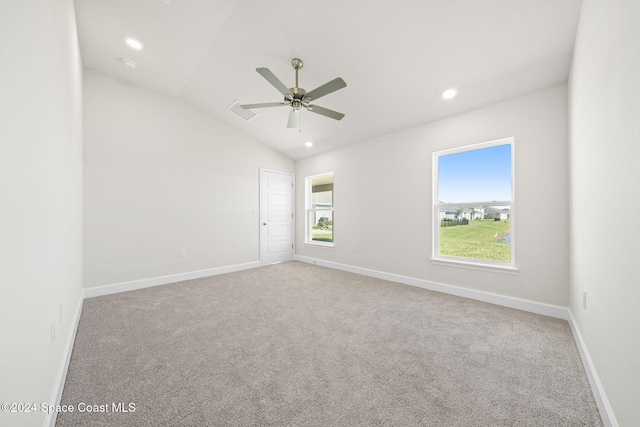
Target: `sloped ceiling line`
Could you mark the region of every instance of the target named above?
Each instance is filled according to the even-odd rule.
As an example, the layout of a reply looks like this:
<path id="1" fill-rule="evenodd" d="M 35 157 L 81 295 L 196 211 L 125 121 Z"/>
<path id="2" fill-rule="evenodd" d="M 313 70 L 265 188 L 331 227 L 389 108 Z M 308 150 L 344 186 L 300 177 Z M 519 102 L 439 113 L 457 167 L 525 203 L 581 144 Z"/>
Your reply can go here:
<path id="1" fill-rule="evenodd" d="M 75 0 L 81 51 L 84 65 L 126 81 L 178 97 L 259 141 L 296 160 L 478 108 L 521 95 L 567 82 L 580 9 L 581 0 L 398 0 L 391 3 L 381 0 L 276 0 L 205 0 L 171 1 L 168 6 L 156 0 Z M 259 116 L 248 122 L 226 109 L 237 98 L 242 104 L 279 101 L 278 92 L 254 71 L 258 67 L 267 67 L 290 88 L 294 79 L 290 62 L 293 57 L 300 57 L 305 64 L 300 76 L 301 87 L 310 90 L 336 77 L 343 77 L 348 87 L 323 98 L 322 106 L 346 114 L 340 122 L 314 114 L 306 114 L 303 129 L 287 129 L 286 111 L 276 108 L 262 108 Z M 145 49 L 134 53 L 123 44 L 123 33 L 133 33 L 143 39 Z M 459 89 L 457 98 L 445 101 L 439 96 L 451 85 Z M 127 71 L 116 58 L 128 57 L 138 63 L 138 68 Z M 304 141 L 313 141 L 313 148 L 305 148 Z"/>

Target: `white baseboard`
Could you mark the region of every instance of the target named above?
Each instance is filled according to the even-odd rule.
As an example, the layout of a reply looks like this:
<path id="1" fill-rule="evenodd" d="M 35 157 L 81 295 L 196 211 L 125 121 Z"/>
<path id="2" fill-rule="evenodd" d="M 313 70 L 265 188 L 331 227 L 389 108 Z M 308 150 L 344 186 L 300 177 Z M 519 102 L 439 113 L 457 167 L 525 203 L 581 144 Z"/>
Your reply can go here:
<path id="1" fill-rule="evenodd" d="M 521 310 L 567 320 L 571 329 L 599 410 L 606 427 L 618 427 L 618 424 L 589 353 L 572 313 L 569 308 L 542 303 L 449 285 L 375 270 L 295 255 L 294 260 L 400 283 Z M 51 400 L 53 405 L 58 405 L 61 399 L 84 299 L 193 279 L 239 271 L 260 267 L 261 263 L 257 261 L 247 263 L 139 280 L 84 289 L 76 312 L 73 326 L 68 336 L 62 361 L 54 387 Z M 55 427 L 56 413 L 54 412 L 45 418 L 44 427 Z"/>
<path id="2" fill-rule="evenodd" d="M 569 317 L 568 321 L 570 326 L 591 387 L 605 427 L 618 427 L 619 425 L 607 397 L 590 355 L 585 342 L 574 318 L 573 314 L 569 309 Z"/>
<path id="3" fill-rule="evenodd" d="M 570 313 L 569 308 L 512 297 L 481 291 L 421 279 L 353 266 L 296 255 L 294 260 L 327 267 L 400 283 L 458 296 L 490 303 L 503 306 L 552 317 L 568 320 Z"/>
<path id="4" fill-rule="evenodd" d="M 216 275 L 234 272 L 260 267 L 261 263 L 258 261 L 253 262 L 194 271 L 152 278 L 119 283 L 89 288 L 85 288 L 83 292 L 83 298 L 89 298 L 107 295 L 161 285 Z"/>
<path id="5" fill-rule="evenodd" d="M 153 278 L 120 283 L 90 288 L 84 288 L 75 315 L 73 325 L 69 333 L 61 363 L 55 383 L 50 401 L 52 405 L 59 405 L 60 403 L 77 331 L 83 305 L 84 299 L 155 286 L 204 277 L 245 270 L 262 266 L 260 261 L 195 271 Z M 57 413 L 54 411 L 46 416 L 43 425 L 45 427 L 55 427 Z"/>
<path id="6" fill-rule="evenodd" d="M 419 287 L 458 296 L 472 299 L 566 320 L 569 324 L 586 372 L 592 391 L 605 426 L 610 427 L 619 427 L 616 419 L 605 393 L 584 341 L 569 307 L 558 306 L 485 292 L 394 274 L 307 257 L 295 255 L 294 260 L 350 272 L 363 275 Z"/>
<path id="7" fill-rule="evenodd" d="M 50 402 L 51 405 L 59 405 L 61 400 L 68 369 L 71 357 L 83 305 L 83 298 L 81 297 L 78 302 L 78 306 L 75 312 L 73 323 L 66 340 L 63 355 L 54 386 Z M 45 416 L 44 427 L 55 427 L 57 412 L 53 411 Z"/>

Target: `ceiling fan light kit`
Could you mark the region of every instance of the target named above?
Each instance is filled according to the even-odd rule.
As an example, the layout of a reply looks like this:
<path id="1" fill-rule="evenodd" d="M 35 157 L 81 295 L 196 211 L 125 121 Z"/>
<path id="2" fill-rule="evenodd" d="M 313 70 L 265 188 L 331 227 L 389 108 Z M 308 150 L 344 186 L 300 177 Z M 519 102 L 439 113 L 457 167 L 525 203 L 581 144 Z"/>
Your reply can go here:
<path id="1" fill-rule="evenodd" d="M 290 62 L 295 70 L 295 86 L 292 88 L 288 88 L 267 68 L 257 68 L 256 71 L 261 75 L 284 96 L 283 102 L 278 102 L 254 104 L 247 104 L 241 105 L 242 108 L 247 109 L 287 106 L 292 108 L 290 112 L 287 127 L 290 128 L 295 128 L 299 121 L 299 115 L 302 107 L 308 111 L 338 120 L 343 118 L 345 114 L 312 104 L 310 103 L 321 97 L 346 87 L 346 84 L 342 78 L 337 78 L 309 92 L 298 86 L 298 73 L 304 64 L 300 58 L 295 58 Z"/>

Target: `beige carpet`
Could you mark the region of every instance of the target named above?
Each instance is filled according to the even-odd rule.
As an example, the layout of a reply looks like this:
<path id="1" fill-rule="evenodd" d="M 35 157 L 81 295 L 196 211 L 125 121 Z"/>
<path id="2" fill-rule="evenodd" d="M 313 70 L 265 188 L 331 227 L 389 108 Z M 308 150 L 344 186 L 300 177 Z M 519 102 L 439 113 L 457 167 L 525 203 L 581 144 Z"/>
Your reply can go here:
<path id="1" fill-rule="evenodd" d="M 542 316 L 390 282 L 297 262 L 288 263 L 85 300 L 61 403 L 69 405 L 96 405 L 93 409 L 108 411 L 60 413 L 56 426 L 422 426 L 599 426 L 603 425 L 567 322 Z M 114 412 L 113 403 L 134 404 L 135 412 Z"/>

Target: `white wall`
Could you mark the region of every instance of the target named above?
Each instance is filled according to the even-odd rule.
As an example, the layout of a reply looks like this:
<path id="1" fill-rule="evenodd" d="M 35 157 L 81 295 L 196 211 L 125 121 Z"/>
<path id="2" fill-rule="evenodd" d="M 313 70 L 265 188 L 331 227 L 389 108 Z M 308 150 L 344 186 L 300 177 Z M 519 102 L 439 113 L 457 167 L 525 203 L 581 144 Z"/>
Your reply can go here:
<path id="1" fill-rule="evenodd" d="M 208 114 L 178 99 L 123 82 L 91 70 L 84 71 L 84 167 L 84 287 L 91 287 L 259 261 L 259 171 L 261 167 L 290 172 L 295 170 L 293 161 L 246 136 Z M 186 249 L 187 257 L 178 258 L 178 249 Z"/>
<path id="2" fill-rule="evenodd" d="M 570 84 L 571 115 L 570 119 L 571 199 L 572 224 L 571 231 L 571 307 L 619 424 L 623 426 L 637 426 L 640 419 L 640 308 L 640 272 L 638 265 L 640 258 L 640 219 L 637 214 L 640 210 L 640 58 L 639 50 L 640 42 L 640 3 L 636 0 L 584 0 L 581 15 Z M 587 290 L 587 310 L 582 307 L 582 290 Z"/>
<path id="3" fill-rule="evenodd" d="M 0 94 L 0 323 L 2 327 L 2 349 L 0 353 L 0 402 L 50 402 L 67 343 L 80 302 L 82 283 L 82 161 L 81 68 L 72 0 L 5 0 L 0 3 Z M 18 414 L 0 412 L 0 426 L 41 426 L 45 419 L 44 413 Z M 51 345 L 51 319 L 56 321 L 56 341 Z M 62 319 L 58 314 L 62 304 Z"/>
<path id="4" fill-rule="evenodd" d="M 563 85 L 467 113 L 381 137 L 342 149 L 299 161 L 296 166 L 298 219 L 304 218 L 304 177 L 334 170 L 334 192 L 335 214 L 334 229 L 335 249 L 304 244 L 304 220 L 297 221 L 297 254 L 329 261 L 546 303 L 568 306 L 568 220 L 567 87 Z M 504 138 L 515 136 L 516 176 L 516 262 L 520 270 L 517 275 L 479 271 L 431 264 L 432 232 L 432 152 L 441 150 Z M 356 253 L 351 253 L 350 244 L 356 244 Z"/>

